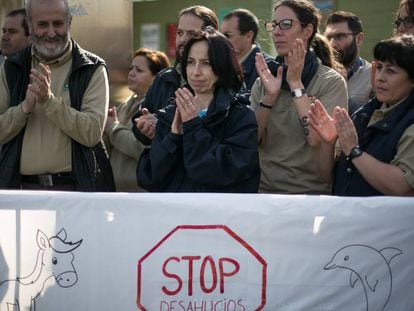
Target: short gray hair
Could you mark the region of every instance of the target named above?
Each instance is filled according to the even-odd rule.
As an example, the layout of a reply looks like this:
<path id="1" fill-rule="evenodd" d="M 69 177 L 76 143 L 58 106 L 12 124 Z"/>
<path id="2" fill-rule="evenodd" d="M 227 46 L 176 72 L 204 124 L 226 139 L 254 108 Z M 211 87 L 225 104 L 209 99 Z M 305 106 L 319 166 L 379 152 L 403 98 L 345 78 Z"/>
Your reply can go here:
<path id="1" fill-rule="evenodd" d="M 27 21 L 31 21 L 32 15 L 32 2 L 35 1 L 41 1 L 46 2 L 57 1 L 57 0 L 26 0 L 26 17 Z M 60 1 L 62 1 L 64 5 L 65 13 L 67 19 L 70 23 L 72 17 L 71 14 L 68 2 L 68 0 L 58 0 Z"/>

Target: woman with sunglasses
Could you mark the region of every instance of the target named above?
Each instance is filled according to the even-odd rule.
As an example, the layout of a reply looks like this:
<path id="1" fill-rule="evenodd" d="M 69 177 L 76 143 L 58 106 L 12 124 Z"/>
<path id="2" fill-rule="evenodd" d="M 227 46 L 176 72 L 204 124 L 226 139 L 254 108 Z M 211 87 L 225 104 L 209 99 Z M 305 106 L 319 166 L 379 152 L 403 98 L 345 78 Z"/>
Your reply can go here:
<path id="1" fill-rule="evenodd" d="M 309 114 L 311 127 L 319 134 L 323 142 L 318 165 L 321 178 L 328 180 L 333 179 L 333 194 L 347 196 L 414 195 L 414 57 L 414 36 L 404 35 L 381 41 L 374 47 L 374 57 L 377 63 L 375 78 L 375 87 L 376 97 L 353 114 L 352 120 L 343 108 L 335 107 L 333 114 L 329 114 L 318 100 L 312 105 Z M 337 139 L 341 149 L 337 163 L 334 166 L 334 150 Z"/>
<path id="2" fill-rule="evenodd" d="M 320 146 L 320 139 L 307 124 L 309 106 L 314 98 L 321 99 L 330 113 L 334 106 L 347 107 L 347 97 L 346 83 L 343 77 L 331 67 L 340 67 L 333 58 L 333 54 L 328 42 L 324 41 L 317 33 L 320 17 L 319 13 L 312 3 L 306 0 L 284 0 L 276 3 L 273 12 L 273 20 L 266 23 L 266 30 L 270 32 L 277 52 L 276 64 L 268 65 L 261 54 L 256 55 L 256 66 L 259 77 L 252 89 L 251 102 L 252 107 L 255 111 L 258 124 L 259 151 L 261 170 L 260 192 L 273 193 L 292 193 L 325 194 L 330 192 L 330 185 L 321 181 L 318 176 L 316 168 L 316 161 Z"/>
<path id="3" fill-rule="evenodd" d="M 401 0 L 399 7 L 399 8 L 396 21 L 394 22 L 395 26 L 396 34 L 399 35 L 405 34 L 414 35 L 414 1 L 412 0 Z"/>

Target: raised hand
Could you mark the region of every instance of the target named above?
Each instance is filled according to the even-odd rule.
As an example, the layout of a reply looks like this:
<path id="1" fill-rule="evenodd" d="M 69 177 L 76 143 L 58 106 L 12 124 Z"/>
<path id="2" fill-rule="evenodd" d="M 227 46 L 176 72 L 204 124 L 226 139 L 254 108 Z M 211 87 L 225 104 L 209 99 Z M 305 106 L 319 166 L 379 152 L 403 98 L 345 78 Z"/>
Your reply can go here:
<path id="1" fill-rule="evenodd" d="M 255 65 L 257 73 L 261 80 L 262 84 L 265 89 L 266 103 L 269 103 L 275 101 L 278 95 L 281 88 L 282 83 L 283 71 L 283 67 L 279 65 L 276 77 L 272 74 L 267 65 L 262 53 L 256 53 L 255 60 Z"/>
<path id="2" fill-rule="evenodd" d="M 22 110 L 25 114 L 29 114 L 32 112 L 33 112 L 36 102 L 36 94 L 31 90 L 31 86 L 30 83 L 26 91 L 26 95 L 25 99 L 22 103 L 21 106 Z"/>
<path id="3" fill-rule="evenodd" d="M 336 107 L 333 115 L 335 123 L 336 130 L 338 135 L 338 138 L 341 148 L 345 155 L 350 155 L 351 149 L 358 145 L 358 137 L 357 132 L 353 123 L 346 109 L 342 108 Z"/>
<path id="4" fill-rule="evenodd" d="M 49 67 L 40 63 L 37 68 L 32 68 L 30 76 L 31 83 L 28 88 L 36 95 L 36 103 L 42 104 L 46 102 L 52 95 L 51 88 L 51 73 Z"/>
<path id="5" fill-rule="evenodd" d="M 285 61 L 288 66 L 287 75 L 286 79 L 291 89 L 299 87 L 302 85 L 301 78 L 302 72 L 304 67 L 306 52 L 303 41 L 300 39 L 296 39 L 293 45 L 292 49 L 285 58 Z"/>
<path id="6" fill-rule="evenodd" d="M 178 88 L 175 93 L 176 98 L 176 102 L 177 108 L 180 113 L 181 119 L 182 122 L 186 122 L 198 116 L 198 107 L 195 101 L 194 95 L 186 88 Z"/>
<path id="7" fill-rule="evenodd" d="M 171 132 L 175 134 L 181 134 L 183 133 L 182 120 L 181 116 L 180 111 L 179 109 L 176 109 L 173 121 L 171 127 Z"/>
<path id="8" fill-rule="evenodd" d="M 110 107 L 108 111 L 107 118 L 105 126 L 106 128 L 110 128 L 115 124 L 119 123 L 119 121 L 117 115 L 117 111 L 116 107 Z"/>
<path id="9" fill-rule="evenodd" d="M 319 100 L 315 100 L 311 105 L 308 115 L 309 119 L 308 120 L 309 124 L 314 131 L 318 134 L 324 143 L 331 144 L 335 144 L 337 137 L 337 133 L 334 120 L 327 112 L 325 108 Z"/>
<path id="10" fill-rule="evenodd" d="M 141 116 L 135 119 L 136 124 L 136 128 L 144 135 L 150 139 L 154 139 L 153 138 L 155 134 L 156 125 L 158 120 L 155 114 L 151 114 L 146 108 L 143 108 L 141 112 L 142 114 Z"/>

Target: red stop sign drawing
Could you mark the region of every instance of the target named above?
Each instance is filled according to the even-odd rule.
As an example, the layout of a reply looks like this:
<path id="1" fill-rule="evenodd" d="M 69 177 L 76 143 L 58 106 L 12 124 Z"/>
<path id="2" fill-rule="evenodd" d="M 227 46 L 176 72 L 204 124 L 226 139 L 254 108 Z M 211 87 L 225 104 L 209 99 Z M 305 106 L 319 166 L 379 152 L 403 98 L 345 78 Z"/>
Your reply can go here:
<path id="1" fill-rule="evenodd" d="M 221 311 L 233 311 L 262 310 L 266 302 L 266 275 L 267 263 L 250 245 L 234 232 L 224 225 L 182 225 L 177 227 L 170 232 L 138 261 L 137 307 L 141 310 L 173 311 L 189 310 L 208 311 L 212 310 Z"/>

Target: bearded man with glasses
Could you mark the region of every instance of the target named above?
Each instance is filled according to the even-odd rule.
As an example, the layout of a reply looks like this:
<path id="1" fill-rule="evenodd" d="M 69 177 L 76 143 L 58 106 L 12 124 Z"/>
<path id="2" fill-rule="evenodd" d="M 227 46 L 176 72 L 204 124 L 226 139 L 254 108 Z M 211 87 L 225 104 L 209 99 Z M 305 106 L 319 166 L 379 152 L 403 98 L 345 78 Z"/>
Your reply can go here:
<path id="1" fill-rule="evenodd" d="M 358 16 L 352 13 L 343 11 L 338 11 L 333 13 L 327 18 L 325 31 L 325 35 L 331 45 L 338 53 L 338 59 L 345 68 L 349 99 L 349 113 L 350 115 L 367 102 L 373 95 L 371 80 L 371 63 L 360 57 L 360 50 L 365 37 L 363 32 L 362 23 Z"/>

